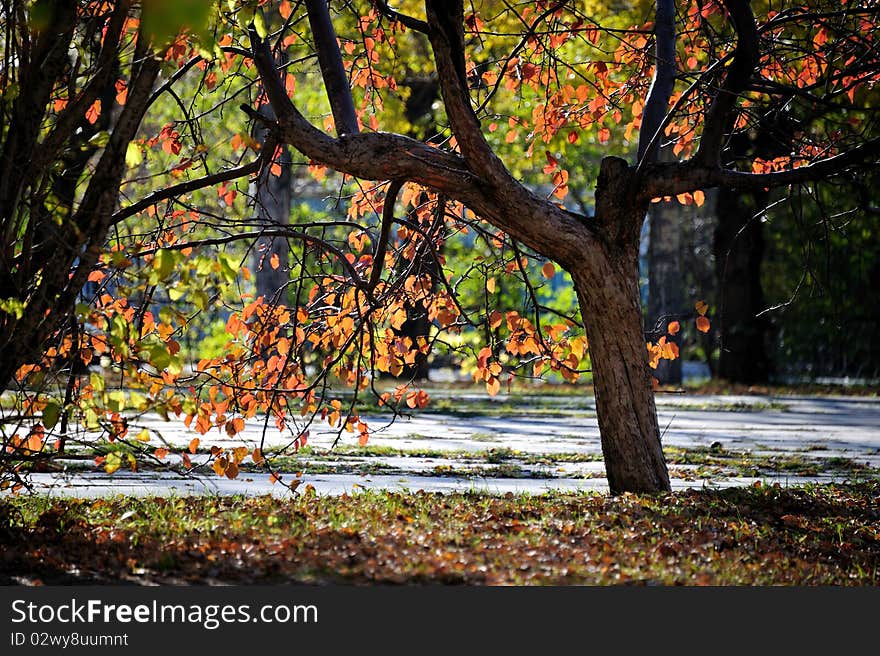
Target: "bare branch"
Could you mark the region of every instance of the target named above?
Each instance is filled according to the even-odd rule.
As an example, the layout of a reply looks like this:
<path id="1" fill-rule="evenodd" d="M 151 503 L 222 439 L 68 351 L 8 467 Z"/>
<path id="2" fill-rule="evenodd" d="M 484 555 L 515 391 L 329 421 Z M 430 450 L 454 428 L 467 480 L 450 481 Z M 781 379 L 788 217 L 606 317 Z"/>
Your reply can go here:
<path id="1" fill-rule="evenodd" d="M 739 94 L 747 88 L 759 59 L 759 38 L 753 14 L 748 0 L 723 0 L 737 35 L 737 43 L 732 63 L 718 92 L 707 111 L 699 147 L 694 157 L 696 161 L 704 165 L 720 166 L 721 153 L 725 129 L 729 122 L 728 118 L 735 107 Z"/>
<path id="2" fill-rule="evenodd" d="M 387 3 L 380 0 L 373 0 L 372 3 L 381 14 L 393 21 L 399 22 L 408 28 L 428 35 L 428 25 L 426 22 L 408 15 L 403 14 L 391 8 Z"/>
<path id="3" fill-rule="evenodd" d="M 640 192 L 644 199 L 678 194 L 699 189 L 724 186 L 745 190 L 759 190 L 796 184 L 820 181 L 856 166 L 871 166 L 880 161 L 880 138 L 874 138 L 835 156 L 820 160 L 808 165 L 783 171 L 756 174 L 689 163 L 654 164 L 646 170 Z"/>
<path id="4" fill-rule="evenodd" d="M 655 28 L 656 50 L 656 58 L 654 76 L 644 105 L 643 120 L 639 134 L 638 163 L 656 161 L 665 118 L 667 114 L 669 103 L 674 87 L 676 71 L 675 54 L 675 0 L 657 0 Z"/>
<path id="5" fill-rule="evenodd" d="M 348 79 L 346 74 L 333 25 L 330 16 L 327 0 L 305 0 L 310 25 L 314 40 L 322 76 L 334 119 L 337 135 L 350 135 L 359 133 L 358 123 Z"/>
<path id="6" fill-rule="evenodd" d="M 404 183 L 402 180 L 393 180 L 389 184 L 385 197 L 381 223 L 380 233 L 374 255 L 372 269 L 368 285 L 368 289 L 372 291 L 376 286 L 379 281 L 384 263 L 391 225 L 394 218 L 394 206 L 398 195 Z"/>
<path id="7" fill-rule="evenodd" d="M 259 171 L 260 167 L 265 164 L 272 155 L 277 145 L 277 140 L 267 140 L 258 158 L 247 164 L 185 182 L 155 191 L 133 204 L 116 211 L 111 218 L 111 225 L 119 222 L 142 211 L 155 204 L 168 199 L 200 189 L 243 177 L 248 176 Z"/>

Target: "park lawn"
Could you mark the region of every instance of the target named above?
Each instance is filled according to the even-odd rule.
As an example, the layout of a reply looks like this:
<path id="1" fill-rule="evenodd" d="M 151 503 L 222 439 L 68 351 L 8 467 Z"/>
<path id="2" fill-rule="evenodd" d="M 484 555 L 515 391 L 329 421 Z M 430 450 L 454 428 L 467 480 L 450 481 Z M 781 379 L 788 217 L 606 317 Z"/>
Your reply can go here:
<path id="1" fill-rule="evenodd" d="M 289 499 L 266 497 L 202 497 L 63 499 L 29 496 L 0 498 L 0 584 L 154 583 L 167 584 L 248 583 L 445 584 L 494 585 L 504 584 L 867 585 L 880 585 L 880 480 L 855 483 L 786 487 L 762 485 L 724 490 L 694 490 L 655 496 L 566 493 L 515 495 L 360 492 L 339 497 L 316 495 L 310 487 Z"/>

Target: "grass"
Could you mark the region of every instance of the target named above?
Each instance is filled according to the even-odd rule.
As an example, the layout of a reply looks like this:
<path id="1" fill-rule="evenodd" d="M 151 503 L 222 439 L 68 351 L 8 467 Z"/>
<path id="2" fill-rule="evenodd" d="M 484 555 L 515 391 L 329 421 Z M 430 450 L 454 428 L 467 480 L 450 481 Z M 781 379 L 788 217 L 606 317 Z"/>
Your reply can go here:
<path id="1" fill-rule="evenodd" d="M 364 492 L 338 497 L 316 495 L 310 490 L 286 501 L 268 497 L 191 497 L 64 500 L 39 497 L 0 498 L 0 583 L 318 583 L 385 584 L 389 583 L 544 584 L 880 585 L 880 481 L 853 484 L 815 485 L 793 488 L 763 485 L 719 491 L 702 490 L 656 495 L 625 495 L 618 497 L 584 493 L 513 495 Z"/>

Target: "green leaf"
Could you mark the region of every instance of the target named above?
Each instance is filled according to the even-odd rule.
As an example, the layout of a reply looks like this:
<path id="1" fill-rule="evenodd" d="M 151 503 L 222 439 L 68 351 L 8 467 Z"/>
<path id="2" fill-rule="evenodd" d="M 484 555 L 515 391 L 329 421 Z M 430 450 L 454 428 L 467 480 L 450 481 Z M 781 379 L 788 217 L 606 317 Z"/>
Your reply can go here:
<path id="1" fill-rule="evenodd" d="M 112 452 L 106 455 L 104 464 L 104 468 L 107 474 L 111 474 L 118 470 L 122 463 L 120 456 L 116 452 Z"/>
<path id="2" fill-rule="evenodd" d="M 174 269 L 176 264 L 178 253 L 167 249 L 159 249 L 154 256 L 153 267 L 158 276 L 159 281 L 165 280 L 171 273 Z"/>
<path id="3" fill-rule="evenodd" d="M 5 299 L 0 299 L 0 310 L 18 319 L 22 318 L 25 305 L 23 302 L 15 298 L 9 298 Z"/>
<path id="4" fill-rule="evenodd" d="M 202 33 L 208 25 L 210 13 L 214 3 L 204 0 L 142 0 L 142 18 L 141 23 L 145 32 L 152 37 L 154 45 L 160 48 L 173 39 L 184 27 L 195 33 Z"/>
<path id="5" fill-rule="evenodd" d="M 268 34 L 263 17 L 261 12 L 257 11 L 254 15 L 253 20 L 254 27 L 257 33 L 260 38 L 266 38 Z"/>
<path id="6" fill-rule="evenodd" d="M 125 160 L 126 164 L 131 168 L 136 167 L 142 163 L 143 157 L 141 149 L 139 145 L 133 142 L 130 142 L 127 147 L 126 151 Z"/>
<path id="7" fill-rule="evenodd" d="M 108 394 L 107 408 L 113 412 L 120 412 L 125 408 L 126 400 L 125 392 L 121 391 L 115 391 Z"/>
<path id="8" fill-rule="evenodd" d="M 238 261 L 233 257 L 225 253 L 218 253 L 217 258 L 221 268 L 220 273 L 222 278 L 228 283 L 234 282 L 238 274 Z"/>
<path id="9" fill-rule="evenodd" d="M 169 367 L 171 360 L 171 356 L 166 347 L 165 344 L 160 342 L 152 345 L 148 348 L 150 362 L 155 368 L 161 371 Z"/>
<path id="10" fill-rule="evenodd" d="M 56 424 L 59 418 L 61 410 L 61 406 L 55 402 L 49 402 L 42 411 L 42 422 L 47 429 L 53 428 Z"/>
<path id="11" fill-rule="evenodd" d="M 96 373 L 90 373 L 90 383 L 94 391 L 100 392 L 105 389 L 105 382 L 104 377 Z"/>

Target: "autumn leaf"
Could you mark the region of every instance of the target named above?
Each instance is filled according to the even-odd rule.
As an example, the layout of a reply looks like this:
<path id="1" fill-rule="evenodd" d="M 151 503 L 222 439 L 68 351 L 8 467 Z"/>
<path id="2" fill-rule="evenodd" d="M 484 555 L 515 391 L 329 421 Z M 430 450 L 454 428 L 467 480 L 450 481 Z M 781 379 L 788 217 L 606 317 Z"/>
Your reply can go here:
<path id="1" fill-rule="evenodd" d="M 496 377 L 492 376 L 486 383 L 486 388 L 490 396 L 495 396 L 499 393 L 501 386 L 500 380 Z"/>
<path id="2" fill-rule="evenodd" d="M 705 333 L 709 332 L 710 326 L 710 321 L 704 316 L 699 316 L 696 320 L 696 326 L 699 331 Z"/>
<path id="3" fill-rule="evenodd" d="M 219 476 L 223 476 L 229 463 L 225 457 L 220 457 L 215 460 L 212 466 L 215 473 Z"/>
<path id="4" fill-rule="evenodd" d="M 493 276 L 486 280 L 486 289 L 490 294 L 495 292 L 496 288 L 496 280 Z"/>
<path id="5" fill-rule="evenodd" d="M 541 270 L 543 275 L 546 279 L 550 279 L 554 277 L 555 273 L 555 268 L 552 262 L 546 262 L 543 266 Z"/>
<path id="6" fill-rule="evenodd" d="M 85 117 L 90 124 L 94 124 L 98 119 L 100 115 L 101 111 L 101 100 L 99 99 L 94 101 L 94 102 L 87 111 Z"/>
<path id="7" fill-rule="evenodd" d="M 668 324 L 667 332 L 671 335 L 675 335 L 679 332 L 680 328 L 680 321 L 673 321 Z"/>
<path id="8" fill-rule="evenodd" d="M 273 270 L 277 270 L 280 266 L 280 262 L 279 257 L 277 253 L 273 253 L 270 258 L 270 265 Z"/>
<path id="9" fill-rule="evenodd" d="M 191 454 L 195 454 L 198 448 L 200 443 L 200 438 L 196 437 L 189 442 L 188 449 Z"/>
<path id="10" fill-rule="evenodd" d="M 701 300 L 695 304 L 695 308 L 699 315 L 704 316 L 708 310 L 708 306 L 705 302 Z"/>

